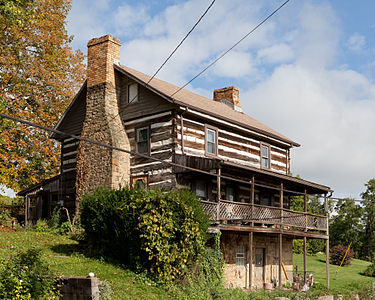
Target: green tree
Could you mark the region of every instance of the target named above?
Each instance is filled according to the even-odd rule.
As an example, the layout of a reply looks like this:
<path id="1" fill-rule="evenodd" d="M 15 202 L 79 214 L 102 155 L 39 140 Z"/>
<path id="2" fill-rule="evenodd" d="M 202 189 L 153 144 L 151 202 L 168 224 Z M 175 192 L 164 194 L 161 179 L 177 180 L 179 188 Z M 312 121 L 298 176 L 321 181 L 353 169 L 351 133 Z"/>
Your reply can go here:
<path id="1" fill-rule="evenodd" d="M 334 207 L 332 215 L 330 222 L 330 242 L 331 246 L 341 245 L 348 246 L 352 241 L 352 248 L 354 251 L 357 258 L 362 258 L 362 243 L 363 223 L 361 220 L 364 210 L 360 205 L 356 204 L 354 200 L 350 199 L 344 199 L 338 201 Z"/>
<path id="2" fill-rule="evenodd" d="M 375 225 L 375 179 L 370 179 L 365 185 L 366 191 L 361 194 L 361 196 L 364 201 L 364 210 L 363 217 L 365 224 L 365 240 L 364 242 L 366 246 L 366 255 L 368 260 L 371 260 L 374 247 L 375 247 L 374 235 Z"/>
<path id="3" fill-rule="evenodd" d="M 54 127 L 61 116 L 77 87 L 83 82 L 84 72 L 83 56 L 81 52 L 74 53 L 69 45 L 72 39 L 67 33 L 65 28 L 67 14 L 71 6 L 70 0 L 0 0 L 0 112 L 11 116 L 23 118 L 47 127 Z M 3 186 L 17 190 L 58 173 L 59 163 L 59 149 L 57 144 L 49 138 L 49 133 L 33 128 L 19 125 L 9 120 L 0 119 L 0 180 Z"/>

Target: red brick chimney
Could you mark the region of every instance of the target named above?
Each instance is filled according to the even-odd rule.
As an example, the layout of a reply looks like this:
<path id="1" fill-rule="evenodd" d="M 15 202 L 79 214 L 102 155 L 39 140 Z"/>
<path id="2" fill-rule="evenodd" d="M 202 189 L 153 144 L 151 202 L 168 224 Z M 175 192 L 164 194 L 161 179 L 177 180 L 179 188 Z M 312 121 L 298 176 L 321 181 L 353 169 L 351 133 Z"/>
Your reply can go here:
<path id="1" fill-rule="evenodd" d="M 120 57 L 120 50 L 121 44 L 119 40 L 109 35 L 92 39 L 88 43 L 86 113 L 81 136 L 107 145 L 129 150 L 130 148 L 128 138 L 122 121 L 120 117 L 118 101 L 115 85 L 115 75 L 114 64 L 118 64 Z M 85 193 L 91 192 L 96 188 L 100 186 L 106 186 L 110 188 L 117 188 L 125 185 L 129 182 L 130 170 L 129 155 L 123 152 L 115 151 L 96 145 L 81 141 L 77 152 L 76 202 L 80 201 Z"/>
<path id="2" fill-rule="evenodd" d="M 239 97 L 239 88 L 232 86 L 231 87 L 227 87 L 220 89 L 218 89 L 214 90 L 213 95 L 213 100 L 216 101 L 224 103 L 231 107 L 235 110 L 242 112 L 242 110 Z"/>

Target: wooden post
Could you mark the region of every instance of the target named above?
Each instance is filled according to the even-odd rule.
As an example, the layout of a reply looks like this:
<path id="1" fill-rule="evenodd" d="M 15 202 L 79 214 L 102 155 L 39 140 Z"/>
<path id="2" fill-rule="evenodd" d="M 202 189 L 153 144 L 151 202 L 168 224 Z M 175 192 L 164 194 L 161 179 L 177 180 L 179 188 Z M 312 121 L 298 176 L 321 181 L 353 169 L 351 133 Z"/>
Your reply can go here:
<path id="1" fill-rule="evenodd" d="M 283 287 L 282 286 L 282 235 L 280 232 L 279 237 L 279 277 L 278 275 L 279 279 L 279 288 Z"/>
<path id="2" fill-rule="evenodd" d="M 180 118 L 181 134 L 181 152 L 183 156 L 184 153 L 184 128 L 183 117 L 183 113 L 181 113 Z"/>
<path id="3" fill-rule="evenodd" d="M 307 246 L 306 248 L 307 241 L 305 235 L 303 238 L 303 248 L 304 246 L 303 254 L 304 270 L 304 275 L 303 273 L 304 279 L 304 285 L 306 282 L 306 258 Z"/>
<path id="4" fill-rule="evenodd" d="M 254 205 L 255 189 L 255 177 L 253 174 L 251 184 L 251 196 L 250 200 L 251 204 L 251 226 L 254 226 L 253 215 Z"/>
<path id="5" fill-rule="evenodd" d="M 29 197 L 27 194 L 25 197 L 25 226 L 29 225 L 28 224 L 28 220 L 29 206 Z"/>
<path id="6" fill-rule="evenodd" d="M 281 180 L 280 191 L 280 219 L 281 217 L 280 221 L 282 225 L 283 223 L 283 212 L 284 208 L 283 201 L 283 183 Z"/>
<path id="7" fill-rule="evenodd" d="M 218 222 L 220 219 L 220 209 L 221 191 L 221 168 L 218 168 L 217 173 L 217 209 L 216 214 L 217 218 L 216 218 Z"/>
<path id="8" fill-rule="evenodd" d="M 331 289 L 330 288 L 330 269 L 329 263 L 330 259 L 329 246 L 329 219 L 328 200 L 326 194 L 324 198 L 325 204 L 325 213 L 327 218 L 326 229 L 327 229 L 326 233 L 328 238 L 326 241 L 326 280 L 327 290 Z"/>
<path id="9" fill-rule="evenodd" d="M 251 291 L 252 287 L 253 271 L 253 232 L 250 232 L 249 235 L 249 288 Z"/>

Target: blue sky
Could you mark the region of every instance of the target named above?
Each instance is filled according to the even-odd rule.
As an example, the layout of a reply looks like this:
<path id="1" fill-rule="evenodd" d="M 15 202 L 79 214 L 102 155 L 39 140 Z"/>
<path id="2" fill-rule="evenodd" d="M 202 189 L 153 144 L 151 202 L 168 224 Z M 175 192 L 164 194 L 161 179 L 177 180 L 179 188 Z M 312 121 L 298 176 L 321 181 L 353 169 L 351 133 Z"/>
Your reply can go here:
<path id="1" fill-rule="evenodd" d="M 337 1 L 319 0 L 311 1 L 291 0 L 283 9 L 210 70 L 187 87 L 191 90 L 210 98 L 214 89 L 234 85 L 240 87 L 240 99 L 245 112 L 301 144 L 291 152 L 292 172 L 306 179 L 331 186 L 339 197 L 358 197 L 363 190 L 364 183 L 375 176 L 375 121 L 373 116 L 375 112 L 375 22 L 373 16 L 375 1 Z M 92 2 L 88 0 L 74 0 L 68 23 L 68 31 L 75 36 L 72 47 L 81 49 L 85 53 L 88 39 L 110 33 L 122 41 L 121 63 L 152 75 L 163 61 L 209 5 L 212 0 L 168 1 L 125 1 L 103 0 Z M 178 85 L 184 84 L 216 57 L 235 42 L 284 1 L 217 0 L 202 22 L 160 73 L 158 77 Z"/>
<path id="2" fill-rule="evenodd" d="M 233 51 L 202 76 L 188 86 L 189 90 L 211 98 L 213 89 L 234 85 L 240 88 L 240 99 L 245 112 L 260 121 L 301 144 L 301 148 L 293 148 L 291 154 L 292 172 L 312 181 L 331 186 L 339 197 L 358 197 L 364 188 L 364 183 L 375 176 L 375 70 L 375 21 L 373 17 L 375 2 L 370 0 L 356 1 L 339 1 L 317 0 L 313 1 L 291 0 L 288 4 Z M 110 33 L 122 41 L 121 63 L 148 74 L 153 74 L 170 52 L 188 31 L 208 6 L 212 0 L 198 0 L 180 1 L 174 0 L 156 1 L 74 0 L 68 20 L 68 33 L 75 36 L 71 47 L 85 51 L 89 39 Z M 178 85 L 184 84 L 216 57 L 231 46 L 284 1 L 254 0 L 216 0 L 214 5 L 193 33 L 159 74 L 158 77 Z"/>

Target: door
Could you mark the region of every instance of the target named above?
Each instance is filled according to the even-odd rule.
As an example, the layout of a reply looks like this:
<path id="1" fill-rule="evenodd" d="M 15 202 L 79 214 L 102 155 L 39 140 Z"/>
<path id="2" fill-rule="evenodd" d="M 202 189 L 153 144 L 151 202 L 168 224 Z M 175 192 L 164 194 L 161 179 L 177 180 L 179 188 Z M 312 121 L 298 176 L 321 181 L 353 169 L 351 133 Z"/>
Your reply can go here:
<path id="1" fill-rule="evenodd" d="M 263 287 L 263 283 L 265 282 L 265 248 L 255 248 L 255 263 L 254 274 L 255 284 L 258 285 L 262 285 Z"/>

